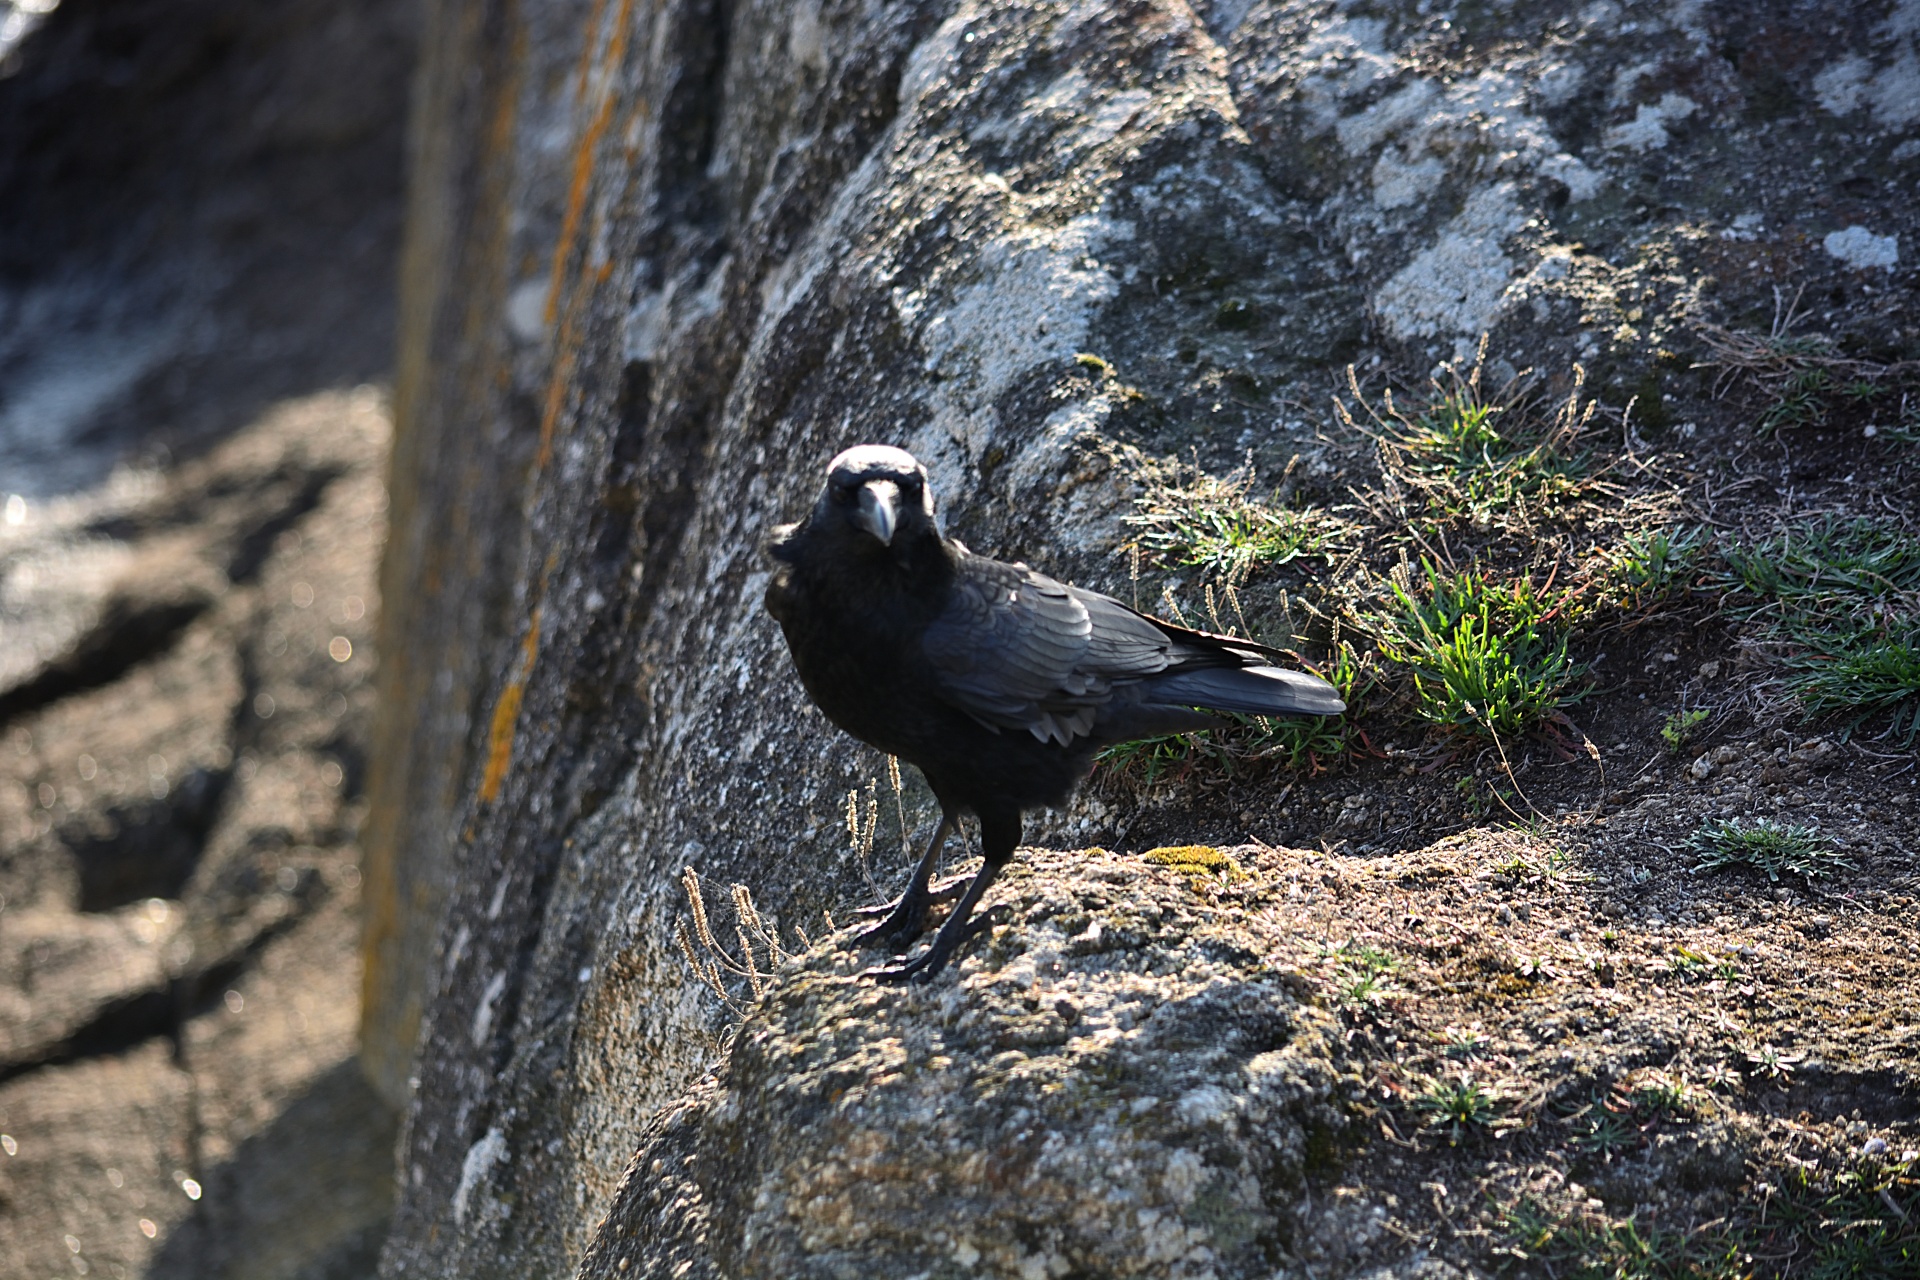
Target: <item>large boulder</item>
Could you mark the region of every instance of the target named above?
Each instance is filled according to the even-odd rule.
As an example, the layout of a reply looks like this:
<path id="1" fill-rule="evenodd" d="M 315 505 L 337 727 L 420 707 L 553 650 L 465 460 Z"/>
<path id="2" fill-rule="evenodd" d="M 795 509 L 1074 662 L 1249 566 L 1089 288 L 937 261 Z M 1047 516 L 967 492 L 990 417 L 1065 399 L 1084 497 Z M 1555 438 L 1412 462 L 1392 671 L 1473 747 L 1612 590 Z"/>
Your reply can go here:
<path id="1" fill-rule="evenodd" d="M 382 584 L 382 715 L 368 829 L 370 918 L 366 1056 L 391 1094 L 408 1099 L 400 1211 L 382 1263 L 387 1276 L 563 1274 L 581 1259 L 675 1258 L 695 1227 L 647 1198 L 680 1193 L 623 1170 L 644 1141 L 665 1160 L 761 1162 L 726 1186 L 830 1176 L 800 1166 L 857 1131 L 859 1118 L 803 1123 L 789 1089 L 825 1053 L 808 1018 L 884 1019 L 872 1044 L 920 1045 L 973 999 L 983 1026 L 1019 1017 L 977 968 L 956 988 L 885 1003 L 818 954 L 796 969 L 715 1085 L 681 1096 L 720 1057 L 719 1014 L 672 940 L 688 865 L 716 883 L 745 882 L 786 933 L 871 892 L 861 846 L 842 827 L 849 794 L 886 775 L 885 761 L 836 732 L 808 705 L 761 605 L 768 529 L 810 505 L 826 458 L 860 440 L 903 444 L 930 466 L 949 529 L 976 547 L 1124 592 L 1125 444 L 1228 466 L 1247 450 L 1332 486 L 1360 451 L 1329 448 L 1322 408 L 1344 365 L 1415 374 L 1476 351 L 1567 377 L 1578 360 L 1616 406 L 1642 395 L 1626 433 L 1665 427 L 1656 375 L 1683 367 L 1670 343 L 1704 299 L 1739 317 L 1772 304 L 1763 258 L 1815 289 L 1853 295 L 1897 342 L 1916 340 L 1885 272 L 1914 234 L 1915 208 L 1872 195 L 1915 168 L 1912 23 L 1887 8 L 1573 3 L 1460 11 L 1408 3 L 665 3 L 439 1 L 428 18 L 405 270 L 392 533 Z M 927 1246 L 831 1239 L 764 1206 L 730 1202 L 727 1237 L 806 1253 L 808 1238 L 863 1256 L 862 1274 L 916 1275 Z M 900 1159 L 946 1132 L 910 1100 Z M 656 1233 L 652 1243 L 595 1242 L 595 1224 L 618 1202 L 612 1222 Z M 969 1098 L 966 1125 L 997 1134 L 1014 1122 Z M 1042 838 L 1100 829 L 1083 809 L 1040 828 Z M 1069 1216 L 1084 1186 L 1029 1211 Z"/>

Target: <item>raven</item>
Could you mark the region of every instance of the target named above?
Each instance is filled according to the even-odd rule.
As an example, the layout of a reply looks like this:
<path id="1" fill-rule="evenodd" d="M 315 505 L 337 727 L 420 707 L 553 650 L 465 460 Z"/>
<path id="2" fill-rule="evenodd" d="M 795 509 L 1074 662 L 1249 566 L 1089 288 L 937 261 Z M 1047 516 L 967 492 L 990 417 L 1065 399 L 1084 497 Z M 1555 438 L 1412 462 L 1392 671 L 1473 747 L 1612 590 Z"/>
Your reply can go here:
<path id="1" fill-rule="evenodd" d="M 1142 615 L 1110 597 L 1057 582 L 1027 567 L 979 556 L 938 531 L 926 470 L 910 453 L 887 445 L 863 445 L 843 451 L 829 463 L 825 488 L 805 522 L 777 528 L 768 550 L 778 564 L 765 596 L 808 694 L 833 723 L 856 738 L 919 768 L 941 806 L 941 820 L 903 895 L 855 942 L 905 953 L 923 932 L 930 906 L 955 889 L 933 890 L 928 883 L 961 813 L 972 812 L 980 824 L 984 861 L 923 956 L 873 973 L 885 981 L 927 980 L 937 973 L 972 932 L 971 912 L 1020 843 L 1023 809 L 1062 805 L 1104 746 L 1218 724 L 1205 710 L 1272 715 L 1333 715 L 1346 709 L 1333 687 L 1314 676 L 1271 665 L 1278 653 L 1252 642 L 1192 630 Z"/>

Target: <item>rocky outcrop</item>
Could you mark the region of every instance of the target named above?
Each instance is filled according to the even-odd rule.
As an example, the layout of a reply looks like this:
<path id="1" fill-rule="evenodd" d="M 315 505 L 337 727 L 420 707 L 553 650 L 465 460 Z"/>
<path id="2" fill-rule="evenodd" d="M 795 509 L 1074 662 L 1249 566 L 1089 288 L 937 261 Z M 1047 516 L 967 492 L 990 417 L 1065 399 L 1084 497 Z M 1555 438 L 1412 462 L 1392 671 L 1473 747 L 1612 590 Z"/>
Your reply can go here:
<path id="1" fill-rule="evenodd" d="M 372 579 L 385 513 L 378 463 L 389 425 L 382 395 L 369 388 L 298 401 L 171 473 L 124 474 L 107 489 L 29 505 L 21 523 L 0 530 L 7 650 L 45 655 L 13 688 L 47 688 L 54 672 L 69 686 L 42 706 L 19 709 L 0 732 L 0 1205 L 12 1275 L 81 1263 L 95 1274 L 296 1276 L 302 1267 L 371 1265 L 391 1204 L 392 1116 L 353 1063 L 360 877 L 356 845 L 372 689 Z M 186 599 L 193 615 L 173 628 L 121 628 L 124 618 Z M 295 1149 L 312 1165 L 318 1187 L 274 1167 Z"/>
<path id="2" fill-rule="evenodd" d="M 810 503 L 821 463 L 843 445 L 876 438 L 910 447 L 932 469 L 950 530 L 978 547 L 1125 592 L 1123 445 L 1227 467 L 1249 452 L 1338 492 L 1365 445 L 1334 440 L 1321 406 L 1344 366 L 1415 376 L 1490 339 L 1494 373 L 1534 364 L 1566 385 L 1578 360 L 1612 406 L 1629 454 L 1653 431 L 1680 432 L 1660 388 L 1689 315 L 1765 316 L 1776 279 L 1835 297 L 1895 347 L 1916 341 L 1896 265 L 1916 213 L 1887 194 L 1914 169 L 1908 9 L 1596 4 L 1445 12 L 1423 4 L 666 4 L 645 14 L 623 1 L 508 5 L 444 0 L 433 9 L 419 105 L 397 406 L 394 533 L 383 575 L 382 713 L 369 828 L 373 907 L 366 1041 L 390 1090 L 409 1093 L 401 1209 L 382 1264 L 387 1276 L 556 1274 L 636 1258 L 726 1269 L 752 1232 L 804 1275 L 810 1240 L 852 1269 L 905 1276 L 934 1265 L 929 1242 L 853 1234 L 866 1219 L 789 1215 L 804 1190 L 839 1205 L 838 1173 L 779 1158 L 849 1144 L 898 1175 L 949 1132 L 918 1091 L 992 1075 L 989 1030 L 1032 1019 L 990 993 L 992 971 L 1040 951 L 1046 927 L 1017 910 L 1019 946 L 961 979 L 978 1027 L 946 991 L 880 1005 L 817 955 L 780 986 L 714 1083 L 675 1103 L 717 1060 L 716 1015 L 672 941 L 683 868 L 748 886 L 786 932 L 869 892 L 859 843 L 844 838 L 846 800 L 886 770 L 808 708 L 760 604 L 765 532 Z M 847 1061 L 879 1064 L 952 1035 L 953 1067 L 859 1086 L 842 1115 L 794 1092 L 831 1054 L 810 1017 L 853 1017 Z M 990 1255 L 996 1273 L 1084 1254 L 1095 1271 L 1151 1247 L 1120 1220 L 1098 1248 L 1037 1221 L 1093 1195 L 1090 1181 L 1048 1189 L 1019 1248 Z M 1220 1274 L 1242 1274 L 1285 1215 L 1221 1171 Z M 1013 1140 L 1026 1089 L 1068 1079 L 1071 1035 L 995 1103 L 957 1094 L 952 1125 Z M 1194 1067 L 1190 1089 L 1224 1091 L 1222 1118 L 1256 1102 L 1239 1060 Z M 1144 1180 L 1188 1140 L 1146 1119 L 1125 1140 Z M 1309 844 L 1340 804 L 1305 784 L 1284 836 Z M 1013 1223 L 1015 1191 L 964 1189 L 959 1173 L 933 1190 Z M 1040 829 L 1040 839 L 1101 834 L 1112 812 L 1087 805 Z M 1070 1116 L 1034 1107 L 1032 1163 Z M 1102 1104 L 1088 1100 L 1076 1151 L 1097 1159 Z M 1279 1102 L 1258 1125 L 1278 1142 L 1306 1122 Z M 1312 1020 L 1251 975 L 1239 989 Z M 742 1151 L 752 1123 L 792 1146 Z M 1149 967 L 1186 955 L 1172 942 L 1137 957 Z M 988 1249 L 950 1234 L 943 1258 Z"/>
<path id="3" fill-rule="evenodd" d="M 890 1274 L 1270 1276 L 1302 1227 L 1304 1174 L 1340 1144 L 1348 1121 L 1334 1100 L 1342 1056 L 1337 1021 L 1310 1001 L 1311 982 L 1261 963 L 1272 941 L 1216 893 L 1201 893 L 1176 871 L 1097 850 L 1031 854 L 1001 899 L 1007 923 L 949 984 L 897 991 L 861 979 L 861 958 L 829 946 L 783 967 L 772 994 L 738 1031 L 724 1070 L 652 1121 L 580 1274 L 840 1276 L 884 1265 Z"/>

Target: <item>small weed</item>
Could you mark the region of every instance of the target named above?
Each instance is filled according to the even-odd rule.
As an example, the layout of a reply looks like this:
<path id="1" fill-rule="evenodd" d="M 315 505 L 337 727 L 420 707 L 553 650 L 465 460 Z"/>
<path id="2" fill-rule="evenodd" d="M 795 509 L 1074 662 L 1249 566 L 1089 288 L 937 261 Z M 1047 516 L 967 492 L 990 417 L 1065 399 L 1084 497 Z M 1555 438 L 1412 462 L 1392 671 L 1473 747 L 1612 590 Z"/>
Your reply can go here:
<path id="1" fill-rule="evenodd" d="M 1596 407 L 1582 400 L 1585 373 L 1576 366 L 1573 389 L 1559 412 L 1544 413 L 1530 376 L 1518 375 L 1497 391 L 1487 392 L 1482 382 L 1486 343 L 1484 337 L 1471 370 L 1465 376 L 1452 364 L 1431 382 L 1427 394 L 1411 407 L 1398 406 L 1388 390 L 1377 405 L 1366 400 L 1351 369 L 1348 386 L 1359 417 L 1345 403 L 1337 406 L 1344 423 L 1375 441 L 1390 491 L 1417 496 L 1427 515 L 1489 528 L 1496 518 L 1510 521 L 1583 489 L 1589 459 L 1577 444 Z"/>
<path id="2" fill-rule="evenodd" d="M 1451 1079 L 1433 1079 L 1411 1101 L 1412 1108 L 1424 1118 L 1425 1127 L 1444 1132 L 1450 1145 L 1457 1146 L 1465 1139 L 1477 1133 L 1494 1131 L 1499 1105 L 1499 1098 L 1464 1073 Z"/>
<path id="3" fill-rule="evenodd" d="M 1563 597 L 1539 591 L 1526 579 L 1499 584 L 1471 571 L 1449 576 L 1424 560 L 1425 587 L 1417 596 L 1409 571 L 1396 571 L 1391 585 L 1396 609 L 1375 619 L 1382 654 L 1413 671 L 1419 716 L 1443 728 L 1470 737 L 1515 735 L 1555 716 L 1583 695 L 1574 687 L 1584 670 L 1568 656 L 1566 639 L 1549 626 Z"/>
<path id="4" fill-rule="evenodd" d="M 1688 842 L 1700 856 L 1696 870 L 1735 865 L 1748 865 L 1764 872 L 1770 881 L 1777 883 L 1783 874 L 1792 873 L 1810 881 L 1826 878 L 1854 866 L 1831 842 L 1810 828 L 1778 823 L 1768 818 L 1750 819 L 1708 820 Z"/>
<path id="5" fill-rule="evenodd" d="M 1512 789 L 1492 787 L 1473 775 L 1460 777 L 1453 785 L 1464 812 L 1475 819 L 1485 818 L 1501 806 L 1510 805 L 1513 798 Z M 1517 855 L 1510 862 L 1521 862 Z"/>
<path id="6" fill-rule="evenodd" d="M 1549 1274 L 1568 1280 L 1794 1280 L 1908 1280 L 1920 1272 L 1920 1169 L 1914 1160 L 1863 1159 L 1798 1161 L 1751 1184 L 1728 1216 L 1684 1233 L 1641 1223 L 1636 1215 L 1618 1219 L 1591 1208 L 1562 1212 L 1529 1197 L 1498 1211 L 1510 1255 L 1546 1264 Z"/>
<path id="7" fill-rule="evenodd" d="M 1615 1107 L 1603 1102 L 1573 1120 L 1574 1142 L 1580 1149 L 1604 1158 L 1637 1147 L 1640 1139 L 1640 1128 L 1633 1120 L 1630 1107 Z"/>
<path id="8" fill-rule="evenodd" d="M 1527 981 L 1537 983 L 1549 982 L 1557 975 L 1548 958 L 1536 955 L 1523 957 L 1516 962 L 1515 971 L 1518 976 Z"/>
<path id="9" fill-rule="evenodd" d="M 1323 512 L 1288 509 L 1275 495 L 1259 496 L 1254 493 L 1255 473 L 1250 465 L 1222 479 L 1193 468 L 1150 468 L 1143 472 L 1145 490 L 1136 501 L 1136 511 L 1124 520 L 1137 530 L 1133 544 L 1155 564 L 1195 569 L 1230 586 L 1240 586 L 1257 572 L 1313 555 L 1325 556 L 1336 549 L 1348 527 Z"/>
<path id="10" fill-rule="evenodd" d="M 1903 396 L 1896 420 L 1887 426 L 1870 425 L 1864 432 L 1869 438 L 1878 436 L 1903 444 L 1920 444 L 1920 394 L 1908 394 Z"/>
<path id="11" fill-rule="evenodd" d="M 1379 948 L 1350 940 L 1337 946 L 1323 949 L 1323 957 L 1334 969 L 1335 988 L 1341 1003 L 1353 1007 L 1367 1006 L 1395 992 L 1389 976 L 1398 964 L 1392 954 Z"/>
<path id="12" fill-rule="evenodd" d="M 1678 710 L 1667 717 L 1660 731 L 1660 736 L 1670 754 L 1676 754 L 1687 745 L 1696 729 L 1710 718 L 1711 711 L 1701 708 Z"/>
<path id="13" fill-rule="evenodd" d="M 1537 881 L 1551 884 L 1583 879 L 1585 874 L 1575 871 L 1575 858 L 1570 850 L 1555 844 L 1547 844 L 1543 848 L 1537 845 L 1526 852 L 1514 853 L 1495 865 L 1492 869 L 1494 876 L 1517 881 Z"/>
<path id="14" fill-rule="evenodd" d="M 1713 1063 L 1701 1069 L 1700 1083 L 1709 1090 L 1731 1092 L 1739 1090 L 1744 1082 L 1743 1076 L 1733 1067 L 1725 1063 Z"/>
<path id="15" fill-rule="evenodd" d="M 1803 1059 L 1802 1055 L 1788 1053 L 1768 1044 L 1747 1052 L 1747 1074 L 1749 1078 L 1757 1078 L 1784 1085 L 1788 1082 L 1799 1064 Z"/>
<path id="16" fill-rule="evenodd" d="M 1920 1162 L 1866 1157 L 1835 1164 L 1831 1162 L 1782 1170 L 1766 1184 L 1765 1219 L 1767 1234 L 1761 1238 L 1775 1245 L 1766 1252 L 1776 1253 L 1781 1237 L 1805 1248 L 1804 1263 L 1784 1273 L 1816 1280 L 1905 1280 L 1920 1273 Z"/>
<path id="17" fill-rule="evenodd" d="M 1764 404 L 1756 426 L 1760 434 L 1824 424 L 1835 408 L 1844 405 L 1866 405 L 1912 381 L 1919 371 L 1913 362 L 1887 364 L 1847 357 L 1829 336 L 1795 333 L 1799 295 L 1790 298 L 1776 290 L 1774 319 L 1767 334 L 1727 330 L 1715 325 L 1702 325 L 1701 334 L 1708 356 L 1699 366 L 1716 371 L 1715 395 L 1724 394 L 1734 383 L 1744 383 L 1758 391 Z"/>
<path id="18" fill-rule="evenodd" d="M 1761 415 L 1758 433 L 1765 438 L 1779 429 L 1821 425 L 1827 418 L 1829 393 L 1834 380 L 1826 369 L 1818 366 L 1797 368 L 1774 389 L 1772 402 Z"/>
<path id="19" fill-rule="evenodd" d="M 1689 589 L 1703 564 L 1708 543 L 1706 532 L 1700 529 L 1676 528 L 1629 535 L 1618 549 L 1606 554 L 1604 565 L 1605 593 L 1620 607 L 1637 612 L 1654 608 Z"/>
<path id="20" fill-rule="evenodd" d="M 1697 1110 L 1697 1101 L 1691 1089 L 1684 1080 L 1659 1072 L 1653 1072 L 1629 1087 L 1627 1097 L 1636 1111 L 1656 1117 L 1690 1118 Z"/>
<path id="21" fill-rule="evenodd" d="M 1103 749 L 1096 757 L 1096 763 L 1110 772 L 1135 779 L 1142 784 L 1150 787 L 1164 780 L 1177 779 L 1192 771 L 1199 761 L 1220 760 L 1222 756 L 1209 731 L 1156 737 L 1127 742 Z"/>
<path id="22" fill-rule="evenodd" d="M 1652 1130 L 1663 1121 L 1692 1119 L 1696 1111 L 1696 1099 L 1685 1082 L 1660 1072 L 1651 1072 L 1631 1082 L 1614 1084 L 1607 1092 L 1564 1118 L 1576 1147 L 1604 1160 L 1645 1145 Z"/>
<path id="23" fill-rule="evenodd" d="M 1476 1027 L 1468 1028 L 1448 1026 L 1439 1033 L 1442 1050 L 1446 1057 L 1463 1060 L 1486 1056 L 1491 1053 L 1491 1046 L 1486 1034 Z"/>
<path id="24" fill-rule="evenodd" d="M 1706 954 L 1685 946 L 1675 946 L 1673 954 L 1668 959 L 1668 970 L 1686 982 L 1718 980 L 1730 980 L 1738 976 L 1737 966 L 1728 960 L 1716 960 Z"/>
<path id="25" fill-rule="evenodd" d="M 1802 523 L 1755 544 L 1730 546 L 1723 551 L 1728 568 L 1720 582 L 1729 592 L 1725 608 L 1730 615 L 1754 623 L 1777 652 L 1786 685 L 1809 715 L 1852 713 L 1849 731 L 1871 715 L 1889 714 L 1890 729 L 1910 743 L 1920 731 L 1920 538 L 1877 520 L 1826 518 Z"/>
<path id="26" fill-rule="evenodd" d="M 1702 1247 L 1699 1238 L 1656 1227 L 1642 1229 L 1635 1215 L 1617 1219 L 1602 1212 L 1582 1211 L 1561 1215 L 1535 1199 L 1524 1199 L 1500 1212 L 1500 1223 L 1512 1254 L 1546 1263 L 1550 1274 L 1568 1280 L 1734 1280 L 1749 1273 L 1729 1258 L 1717 1266 L 1711 1262 L 1711 1246 Z"/>

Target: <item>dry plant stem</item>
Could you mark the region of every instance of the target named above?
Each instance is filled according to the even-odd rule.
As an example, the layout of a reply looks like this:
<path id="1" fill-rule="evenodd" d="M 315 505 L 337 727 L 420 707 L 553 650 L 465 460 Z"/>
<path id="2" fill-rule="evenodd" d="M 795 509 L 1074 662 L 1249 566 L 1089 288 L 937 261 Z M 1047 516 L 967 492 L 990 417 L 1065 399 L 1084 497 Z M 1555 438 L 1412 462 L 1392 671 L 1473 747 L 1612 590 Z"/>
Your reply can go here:
<path id="1" fill-rule="evenodd" d="M 887 758 L 888 777 L 895 804 L 899 835 L 904 853 L 911 854 L 911 841 L 904 809 L 904 802 L 902 778 L 898 758 L 890 755 Z"/>
<path id="2" fill-rule="evenodd" d="M 698 977 L 738 1017 L 746 1011 L 727 988 L 726 975 L 745 979 L 754 1002 L 762 999 L 768 990 L 768 974 L 761 970 L 755 945 L 766 949 L 769 968 L 794 957 L 781 946 L 775 928 L 760 915 L 745 884 L 732 885 L 731 897 L 735 912 L 735 932 L 744 960 L 737 960 L 724 950 L 715 937 L 698 874 L 692 867 L 686 867 L 681 880 L 693 921 L 691 932 L 685 919 L 676 923 L 675 942 Z M 703 957 L 695 946 L 696 940 L 707 956 Z"/>
<path id="3" fill-rule="evenodd" d="M 1903 361 L 1887 364 L 1833 355 L 1817 350 L 1791 350 L 1785 345 L 1792 340 L 1791 329 L 1798 319 L 1799 290 L 1789 302 L 1779 287 L 1775 288 L 1775 317 L 1767 335 L 1731 330 L 1712 324 L 1700 324 L 1698 331 L 1711 356 L 1691 367 L 1716 370 L 1715 395 L 1724 395 L 1732 381 L 1743 373 L 1764 384 L 1785 379 L 1804 369 L 1817 368 L 1875 382 L 1920 373 L 1920 361 Z"/>
<path id="4" fill-rule="evenodd" d="M 1469 703 L 1465 707 L 1487 730 L 1493 741 L 1504 771 L 1515 791 L 1528 806 L 1535 820 L 1545 821 L 1545 817 L 1526 794 L 1518 782 L 1497 732 L 1491 722 L 1490 717 L 1484 716 L 1478 708 Z M 1514 810 L 1496 790 L 1494 794 L 1504 808 L 1518 821 L 1524 824 L 1529 820 Z"/>

